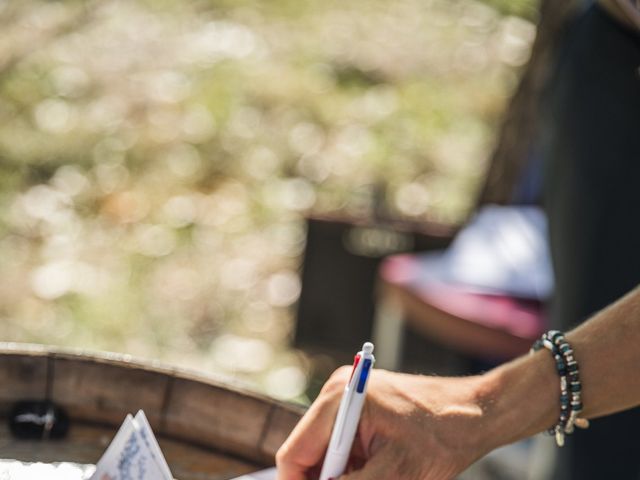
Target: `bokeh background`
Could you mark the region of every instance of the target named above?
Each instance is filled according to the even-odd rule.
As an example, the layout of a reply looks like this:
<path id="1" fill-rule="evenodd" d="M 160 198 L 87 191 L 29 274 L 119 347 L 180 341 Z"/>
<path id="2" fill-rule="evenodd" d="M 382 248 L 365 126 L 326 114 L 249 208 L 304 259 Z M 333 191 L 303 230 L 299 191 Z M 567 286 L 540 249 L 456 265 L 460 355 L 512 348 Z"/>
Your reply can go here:
<path id="1" fill-rule="evenodd" d="M 305 246 L 305 214 L 368 215 L 382 204 L 387 214 L 398 218 L 458 223 L 468 215 L 485 173 L 502 113 L 527 59 L 535 34 L 536 2 L 532 0 L 263 0 L 0 0 L 0 341 L 32 342 L 119 352 L 229 377 L 275 397 L 305 402 L 311 360 L 289 347 L 300 283 L 301 256 Z"/>

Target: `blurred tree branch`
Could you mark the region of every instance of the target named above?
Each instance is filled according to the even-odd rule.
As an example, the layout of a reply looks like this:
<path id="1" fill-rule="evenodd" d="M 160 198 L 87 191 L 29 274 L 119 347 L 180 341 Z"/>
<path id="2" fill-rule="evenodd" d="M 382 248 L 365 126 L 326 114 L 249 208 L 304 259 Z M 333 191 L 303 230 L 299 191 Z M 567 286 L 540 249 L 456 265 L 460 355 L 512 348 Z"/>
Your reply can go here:
<path id="1" fill-rule="evenodd" d="M 542 0 L 540 7 L 540 20 L 530 60 L 503 118 L 503 122 L 484 186 L 479 199 L 479 204 L 492 203 L 504 204 L 510 201 L 519 177 L 531 154 L 540 117 L 540 104 L 541 96 L 553 65 L 556 50 L 567 22 L 582 2 L 578 0 L 561 1 L 553 0 Z"/>

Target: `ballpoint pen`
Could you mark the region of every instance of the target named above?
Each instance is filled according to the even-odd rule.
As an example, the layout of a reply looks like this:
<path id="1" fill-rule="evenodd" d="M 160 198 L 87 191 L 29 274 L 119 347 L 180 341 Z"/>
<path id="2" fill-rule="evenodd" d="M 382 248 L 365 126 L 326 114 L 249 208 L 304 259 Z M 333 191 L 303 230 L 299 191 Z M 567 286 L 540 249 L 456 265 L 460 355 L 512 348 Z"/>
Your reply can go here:
<path id="1" fill-rule="evenodd" d="M 338 477 L 344 473 L 358 425 L 365 398 L 369 374 L 375 360 L 373 353 L 374 345 L 368 341 L 357 354 L 355 358 L 351 376 L 345 388 L 334 425 L 330 441 L 321 472 L 319 480 L 327 480 Z"/>

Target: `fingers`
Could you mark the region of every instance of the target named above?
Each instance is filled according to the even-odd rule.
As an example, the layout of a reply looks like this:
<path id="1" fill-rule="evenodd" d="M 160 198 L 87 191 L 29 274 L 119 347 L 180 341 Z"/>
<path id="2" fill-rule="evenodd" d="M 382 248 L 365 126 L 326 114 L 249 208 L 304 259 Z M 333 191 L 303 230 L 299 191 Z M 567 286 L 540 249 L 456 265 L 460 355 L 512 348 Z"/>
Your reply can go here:
<path id="1" fill-rule="evenodd" d="M 367 461 L 361 469 L 349 473 L 341 476 L 337 480 L 396 480 L 396 476 L 392 473 L 392 466 L 395 464 L 393 456 L 390 449 L 383 449 Z"/>
<path id="2" fill-rule="evenodd" d="M 305 414 L 277 453 L 276 462 L 278 469 L 278 480 L 306 480 L 306 472 L 321 462 L 329 442 L 334 421 L 339 405 L 341 392 L 349 377 L 345 378 L 344 372 L 338 371 L 327 384 L 322 393 Z"/>

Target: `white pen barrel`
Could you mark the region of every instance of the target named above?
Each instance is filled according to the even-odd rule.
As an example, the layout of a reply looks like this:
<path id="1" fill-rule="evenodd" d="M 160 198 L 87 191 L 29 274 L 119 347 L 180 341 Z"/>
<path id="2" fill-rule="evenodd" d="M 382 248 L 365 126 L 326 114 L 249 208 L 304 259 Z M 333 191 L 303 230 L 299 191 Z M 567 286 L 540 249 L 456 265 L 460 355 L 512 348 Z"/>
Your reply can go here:
<path id="1" fill-rule="evenodd" d="M 336 479 L 344 473 L 349 458 L 349 454 L 341 454 L 337 452 L 333 452 L 324 464 L 320 475 L 319 480 L 329 480 L 333 478 L 337 478 Z"/>
<path id="2" fill-rule="evenodd" d="M 323 467 L 319 480 L 328 480 L 332 478 L 336 478 L 343 474 L 348 461 L 352 444 L 356 435 L 362 408 L 366 397 L 362 394 L 358 394 L 353 396 L 348 404 L 343 401 L 348 397 L 346 395 L 341 403 L 338 415 L 343 414 L 343 428 L 335 430 L 332 436 Z M 341 431 L 341 434 L 335 435 Z"/>
<path id="3" fill-rule="evenodd" d="M 363 345 L 363 349 L 356 356 L 351 377 L 342 397 L 320 476 L 319 480 L 329 480 L 342 475 L 348 462 L 352 446 L 357 430 L 365 398 L 366 389 L 369 372 L 376 358 L 372 355 L 374 345 L 368 342 Z"/>

